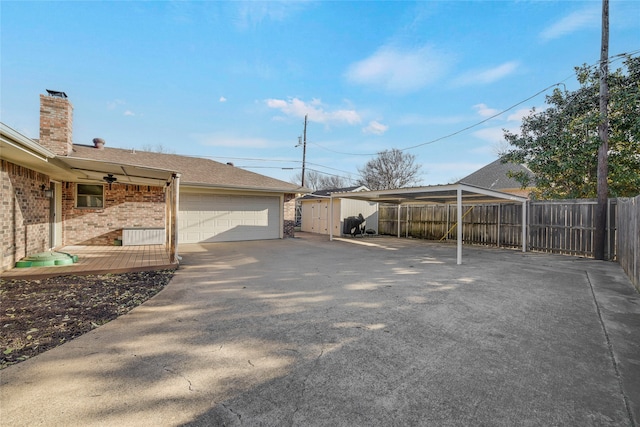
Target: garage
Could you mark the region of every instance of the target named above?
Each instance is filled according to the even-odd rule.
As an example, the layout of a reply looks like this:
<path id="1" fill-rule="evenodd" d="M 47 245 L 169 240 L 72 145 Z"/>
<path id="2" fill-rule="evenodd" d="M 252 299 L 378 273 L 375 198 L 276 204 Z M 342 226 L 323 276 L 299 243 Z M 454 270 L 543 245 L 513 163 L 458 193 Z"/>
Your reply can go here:
<path id="1" fill-rule="evenodd" d="M 275 239 L 280 238 L 280 197 L 274 196 L 253 196 L 225 195 L 201 193 L 181 193 L 178 220 L 178 243 L 218 242 Z"/>

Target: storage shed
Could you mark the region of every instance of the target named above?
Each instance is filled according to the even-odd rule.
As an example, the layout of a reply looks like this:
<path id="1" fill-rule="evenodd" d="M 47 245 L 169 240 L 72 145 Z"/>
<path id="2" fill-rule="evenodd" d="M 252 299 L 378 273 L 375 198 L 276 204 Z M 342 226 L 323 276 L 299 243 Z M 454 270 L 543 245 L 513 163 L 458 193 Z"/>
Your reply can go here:
<path id="1" fill-rule="evenodd" d="M 340 188 L 316 191 L 299 199 L 301 206 L 301 231 L 330 235 L 341 235 L 343 230 L 344 219 L 350 217 L 356 217 L 361 214 L 365 218 L 364 227 L 368 230 L 373 230 L 377 235 L 378 231 L 378 203 L 370 201 L 345 198 L 334 199 L 333 204 L 332 221 L 329 217 L 331 193 L 337 193 L 369 191 L 367 187 L 363 186 L 353 186 L 355 187 Z M 332 225 L 333 230 L 329 230 Z"/>

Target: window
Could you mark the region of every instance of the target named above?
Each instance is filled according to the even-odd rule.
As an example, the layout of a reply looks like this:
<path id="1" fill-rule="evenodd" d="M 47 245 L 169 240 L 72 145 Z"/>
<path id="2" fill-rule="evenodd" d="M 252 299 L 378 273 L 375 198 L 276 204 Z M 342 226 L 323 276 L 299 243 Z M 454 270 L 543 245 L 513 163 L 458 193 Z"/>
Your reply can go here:
<path id="1" fill-rule="evenodd" d="M 86 208 L 99 208 L 103 207 L 104 189 L 102 184 L 94 185 L 96 184 L 77 184 L 77 207 Z"/>

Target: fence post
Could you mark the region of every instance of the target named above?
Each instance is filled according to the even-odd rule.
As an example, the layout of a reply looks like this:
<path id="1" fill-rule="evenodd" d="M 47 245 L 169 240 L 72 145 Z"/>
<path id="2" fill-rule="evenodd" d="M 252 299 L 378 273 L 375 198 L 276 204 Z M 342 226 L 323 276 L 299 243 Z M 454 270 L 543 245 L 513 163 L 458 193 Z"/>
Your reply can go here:
<path id="1" fill-rule="evenodd" d="M 526 252 L 527 242 L 527 230 L 528 226 L 527 221 L 528 218 L 527 213 L 527 203 L 525 200 L 522 204 L 522 252 Z"/>
<path id="2" fill-rule="evenodd" d="M 463 234 L 462 203 L 462 192 L 461 188 L 457 188 L 457 217 L 458 221 L 457 226 L 457 265 L 462 264 L 462 247 L 463 239 L 462 232 Z"/>
<path id="3" fill-rule="evenodd" d="M 501 217 L 501 208 L 502 204 L 499 203 L 497 207 L 498 212 L 497 213 L 497 218 L 496 243 L 498 248 L 500 248 L 500 241 L 501 243 L 500 235 L 501 227 L 500 229 Z"/>

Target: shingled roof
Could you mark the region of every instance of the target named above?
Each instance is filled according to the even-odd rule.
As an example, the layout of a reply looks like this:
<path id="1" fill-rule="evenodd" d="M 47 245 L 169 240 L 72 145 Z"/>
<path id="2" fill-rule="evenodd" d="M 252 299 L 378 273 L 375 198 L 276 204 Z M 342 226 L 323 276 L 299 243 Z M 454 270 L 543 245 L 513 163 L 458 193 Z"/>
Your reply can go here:
<path id="1" fill-rule="evenodd" d="M 504 163 L 499 159 L 464 177 L 459 181 L 459 183 L 472 185 L 483 188 L 495 190 L 515 189 L 519 189 L 523 186 L 517 180 L 508 176 L 509 172 L 515 173 L 524 172 L 533 180 L 535 175 L 524 165 L 509 162 Z"/>
<path id="2" fill-rule="evenodd" d="M 229 164 L 225 164 L 208 159 L 181 155 L 113 148 L 98 149 L 93 146 L 74 144 L 72 154 L 67 157 L 118 163 L 125 165 L 164 169 L 181 173 L 181 185 L 190 186 L 205 186 L 222 188 L 247 189 L 265 191 L 288 192 L 292 193 L 309 191 L 300 186 L 235 167 Z"/>

